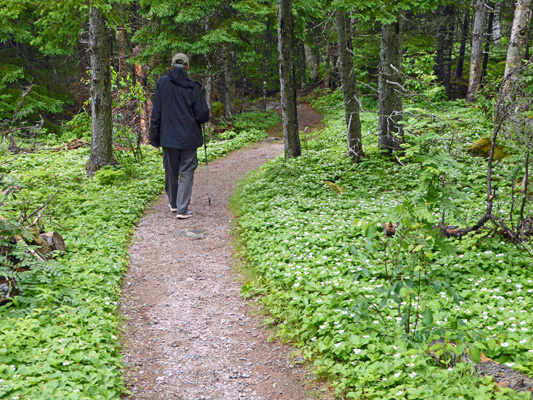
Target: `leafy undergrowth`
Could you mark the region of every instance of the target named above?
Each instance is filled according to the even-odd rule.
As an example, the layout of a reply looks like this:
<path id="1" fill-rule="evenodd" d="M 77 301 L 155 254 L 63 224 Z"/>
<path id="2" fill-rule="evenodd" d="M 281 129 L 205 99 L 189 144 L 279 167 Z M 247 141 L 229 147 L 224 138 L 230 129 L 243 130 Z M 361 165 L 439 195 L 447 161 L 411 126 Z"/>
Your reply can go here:
<path id="1" fill-rule="evenodd" d="M 463 155 L 470 142 L 491 133 L 475 110 L 465 110 L 461 104 L 446 104 L 446 124 L 439 125 L 437 117 L 409 120 L 408 148 L 401 164 L 377 154 L 375 135 L 367 135 L 364 140 L 367 156 L 361 164 L 353 164 L 346 154 L 343 119 L 332 115 L 326 130 L 295 160 L 275 159 L 242 182 L 237 195 L 240 237 L 248 261 L 257 278 L 243 286 L 242 296 L 261 299 L 280 335 L 300 345 L 320 372 L 328 376 L 344 399 L 530 399 L 530 394 L 495 387 L 489 378 L 476 377 L 468 363 L 440 366 L 428 355 L 428 345 L 432 340 L 444 337 L 458 343 L 458 352 L 467 351 L 474 361 L 479 361 L 480 353 L 533 377 L 533 278 L 530 273 L 531 255 L 487 230 L 459 239 L 441 237 L 433 226 L 439 223 L 444 209 L 447 223 L 470 227 L 483 214 L 486 173 L 486 160 Z M 513 167 L 513 160 L 504 160 L 494 168 L 500 196 L 496 207 L 503 217 L 511 209 L 509 180 Z M 362 117 L 364 135 L 375 130 L 376 113 L 364 113 Z M 386 238 L 382 231 L 382 223 L 400 223 L 396 236 Z M 432 185 L 435 170 L 446 171 L 446 185 Z M 422 148 L 435 143 L 437 148 L 450 138 L 445 153 Z"/>
<path id="2" fill-rule="evenodd" d="M 14 304 L 0 307 L 0 399 L 118 399 L 124 389 L 121 373 L 121 358 L 118 337 L 117 309 L 122 276 L 128 265 L 128 246 L 135 225 L 149 202 L 162 191 L 164 179 L 161 157 L 156 150 L 148 147 L 143 149 L 144 160 L 136 164 L 132 154 L 121 152 L 115 154 L 121 166 L 104 168 L 96 173 L 93 181 L 87 177 L 84 168 L 89 156 L 89 149 L 54 152 L 50 151 L 16 156 L 5 154 L 0 158 L 0 173 L 3 179 L 22 188 L 1 209 L 2 216 L 14 221 L 25 210 L 35 210 L 42 206 L 59 187 L 59 192 L 45 212 L 47 217 L 42 219 L 47 230 L 57 230 L 65 239 L 67 251 L 38 268 L 16 274 L 21 294 L 14 299 Z M 244 129 L 227 140 L 209 143 L 207 156 L 210 160 L 264 137 L 264 131 Z M 199 160 L 204 161 L 204 150 L 199 148 Z"/>

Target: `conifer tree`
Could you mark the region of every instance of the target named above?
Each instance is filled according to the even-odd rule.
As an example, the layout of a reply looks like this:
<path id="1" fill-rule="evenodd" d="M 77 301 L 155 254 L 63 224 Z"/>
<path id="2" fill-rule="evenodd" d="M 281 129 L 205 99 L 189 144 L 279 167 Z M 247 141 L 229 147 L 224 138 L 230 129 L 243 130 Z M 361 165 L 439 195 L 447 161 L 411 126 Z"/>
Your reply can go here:
<path id="1" fill-rule="evenodd" d="M 294 32 L 292 0 L 278 0 L 279 9 L 278 18 L 278 43 L 281 98 L 285 158 L 291 158 L 301 156 L 301 151 L 298 128 L 296 96 L 296 87 L 294 65 Z"/>
<path id="2" fill-rule="evenodd" d="M 113 155 L 112 140 L 112 119 L 111 108 L 112 104 L 111 93 L 111 79 L 109 55 L 109 36 L 104 15 L 102 11 L 91 2 L 90 11 L 90 27 L 89 31 L 90 41 L 89 49 L 91 62 L 91 96 L 92 128 L 91 151 L 89 160 L 86 166 L 87 171 L 91 177 L 99 169 L 105 165 L 110 165 L 115 163 Z"/>
<path id="3" fill-rule="evenodd" d="M 482 47 L 483 43 L 484 25 L 486 10 L 486 0 L 477 0 L 475 6 L 475 14 L 472 37 L 471 63 L 470 67 L 469 84 L 466 98 L 467 102 L 474 102 L 476 94 L 480 86 L 481 81 L 483 48 Z"/>
<path id="4" fill-rule="evenodd" d="M 341 71 L 343 96 L 344 96 L 345 118 L 347 126 L 347 143 L 348 151 L 353 160 L 358 163 L 364 155 L 362 146 L 361 127 L 359 112 L 359 101 L 357 97 L 355 72 L 353 65 L 353 47 L 352 42 L 350 17 L 347 11 L 338 8 L 337 13 L 338 35 Z"/>

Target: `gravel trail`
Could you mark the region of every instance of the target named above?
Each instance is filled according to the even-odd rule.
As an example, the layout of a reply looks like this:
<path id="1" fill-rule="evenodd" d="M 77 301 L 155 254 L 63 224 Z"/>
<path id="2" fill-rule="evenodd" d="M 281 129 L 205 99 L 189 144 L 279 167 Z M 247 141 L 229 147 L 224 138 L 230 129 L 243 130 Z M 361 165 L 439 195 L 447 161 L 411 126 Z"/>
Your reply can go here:
<path id="1" fill-rule="evenodd" d="M 283 141 L 269 138 L 209 164 L 209 181 L 211 196 L 211 206 L 207 205 L 206 166 L 201 166 L 196 173 L 190 210 L 195 214 L 190 220 L 177 220 L 169 210 L 166 195 L 162 194 L 149 208 L 138 225 L 130 252 L 130 267 L 123 281 L 123 297 L 119 312 L 124 316 L 122 339 L 126 369 L 125 375 L 130 393 L 127 399 L 232 400 L 311 400 L 333 398 L 316 381 L 294 349 L 287 345 L 269 341 L 270 332 L 264 328 L 260 318 L 252 315 L 249 304 L 240 297 L 240 282 L 233 267 L 231 234 L 232 217 L 226 206 L 236 184 L 246 174 L 283 152 Z M 314 119 L 321 117 L 309 108 L 302 111 L 315 114 Z"/>

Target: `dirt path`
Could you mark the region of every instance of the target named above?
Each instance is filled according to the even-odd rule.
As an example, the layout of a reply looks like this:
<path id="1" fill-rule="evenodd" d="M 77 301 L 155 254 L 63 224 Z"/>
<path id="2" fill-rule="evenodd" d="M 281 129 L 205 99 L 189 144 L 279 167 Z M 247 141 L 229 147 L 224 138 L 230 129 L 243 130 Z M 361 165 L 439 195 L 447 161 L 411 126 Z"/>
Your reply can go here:
<path id="1" fill-rule="evenodd" d="M 124 317 L 122 341 L 124 345 L 124 361 L 127 365 L 126 375 L 131 399 L 230 400 L 307 400 L 325 398 L 312 376 L 291 347 L 269 341 L 270 332 L 262 327 L 261 319 L 250 315 L 248 305 L 240 296 L 240 284 L 232 266 L 231 216 L 227 208 L 229 198 L 236 184 L 242 177 L 268 160 L 282 154 L 284 144 L 279 139 L 270 138 L 248 148 L 240 150 L 209 164 L 209 179 L 211 195 L 211 207 L 207 203 L 206 171 L 204 166 L 196 172 L 191 206 L 195 217 L 179 222 L 170 211 L 164 194 L 149 208 L 139 224 L 130 251 L 131 261 L 129 270 L 123 282 L 123 299 L 120 310 Z M 300 106 L 300 128 L 316 125 L 320 117 L 308 106 Z"/>

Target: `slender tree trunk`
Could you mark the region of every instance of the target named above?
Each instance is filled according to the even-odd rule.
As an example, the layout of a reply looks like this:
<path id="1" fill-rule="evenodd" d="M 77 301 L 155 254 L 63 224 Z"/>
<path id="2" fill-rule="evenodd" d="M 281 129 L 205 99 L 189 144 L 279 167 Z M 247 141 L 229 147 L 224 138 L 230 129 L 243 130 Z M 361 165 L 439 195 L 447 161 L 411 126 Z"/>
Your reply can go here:
<path id="1" fill-rule="evenodd" d="M 269 53 L 269 49 L 271 41 L 270 28 L 270 21 L 271 20 L 267 19 L 266 29 L 265 42 L 264 56 L 263 61 L 263 100 L 262 107 L 264 112 L 266 112 L 267 106 L 267 89 L 268 69 Z"/>
<path id="2" fill-rule="evenodd" d="M 212 72 L 212 64 L 209 58 L 206 64 L 206 74 L 207 72 L 204 88 L 205 88 L 204 93 L 204 97 L 208 106 L 210 114 L 211 116 L 212 114 L 212 108 L 213 92 L 214 76 Z"/>
<path id="3" fill-rule="evenodd" d="M 488 27 L 487 25 L 485 48 L 483 54 L 482 70 L 481 79 L 481 88 L 484 84 L 484 80 L 486 76 L 489 56 L 492 39 L 493 26 L 494 16 L 494 12 L 491 10 L 489 10 Z"/>
<path id="4" fill-rule="evenodd" d="M 284 149 L 286 158 L 297 157 L 301 155 L 301 150 L 298 130 L 295 76 L 294 71 L 294 57 L 293 52 L 294 48 L 292 0 L 278 0 L 279 9 L 278 18 L 279 23 L 278 28 L 278 46 L 281 96 L 282 116 L 282 121 L 284 137 Z"/>
<path id="5" fill-rule="evenodd" d="M 338 34 L 338 38 L 340 53 L 341 76 L 342 82 L 345 112 L 345 118 L 347 126 L 347 143 L 348 151 L 355 163 L 359 162 L 364 155 L 362 145 L 361 125 L 359 111 L 359 102 L 357 98 L 356 85 L 356 81 L 353 62 L 353 50 L 350 18 L 348 12 L 337 9 Z"/>
<path id="6" fill-rule="evenodd" d="M 481 82 L 482 62 L 482 50 L 485 14 L 486 14 L 486 0 L 477 0 L 475 7 L 475 15 L 473 31 L 470 72 L 469 79 L 469 85 L 466 100 L 468 102 L 474 102 L 476 94 L 479 88 Z"/>
<path id="7" fill-rule="evenodd" d="M 501 30 L 501 3 L 497 1 L 494 5 L 494 19 L 492 33 L 492 40 L 496 43 L 500 43 L 502 35 Z"/>
<path id="8" fill-rule="evenodd" d="M 124 5 L 118 2 L 117 7 L 117 12 L 121 20 L 116 29 L 115 35 L 116 35 L 118 55 L 118 72 L 121 77 L 126 78 L 127 74 L 126 63 L 126 30 L 122 21 L 124 21 L 126 15 Z"/>
<path id="9" fill-rule="evenodd" d="M 455 6 L 449 5 L 451 6 L 440 6 L 440 26 L 437 38 L 437 55 L 436 59 L 437 63 L 437 75 L 438 79 L 443 85 L 445 87 L 448 98 L 451 98 L 451 61 L 453 46 L 453 40 L 455 24 L 456 10 Z"/>
<path id="10" fill-rule="evenodd" d="M 140 84 L 144 91 L 146 100 L 144 102 L 141 107 L 141 110 L 139 118 L 140 132 L 140 143 L 145 144 L 149 144 L 150 140 L 150 118 L 152 107 L 152 101 L 147 89 L 146 74 L 145 67 L 139 63 L 134 65 L 135 76 L 138 83 Z M 141 50 L 141 46 L 137 45 L 134 50 L 134 54 L 140 54 Z"/>
<path id="11" fill-rule="evenodd" d="M 205 86 L 205 92 L 204 96 L 210 112 L 210 116 L 212 113 L 212 109 L 213 89 L 213 75 L 209 74 L 206 79 Z"/>
<path id="12" fill-rule="evenodd" d="M 525 50 L 524 59 L 529 60 L 530 56 L 530 43 L 531 33 L 531 29 L 529 29 L 527 35 L 525 46 Z"/>
<path id="13" fill-rule="evenodd" d="M 224 112 L 224 116 L 226 120 L 231 121 L 235 113 L 235 68 L 234 63 L 235 55 L 235 51 L 228 46 L 225 50 L 224 56 L 225 88 L 225 97 Z"/>
<path id="14" fill-rule="evenodd" d="M 311 82 L 313 84 L 317 82 L 318 76 L 317 65 L 315 56 L 311 48 L 308 44 L 304 42 L 304 47 L 306 58 L 308 69 L 309 67 Z"/>
<path id="15" fill-rule="evenodd" d="M 124 26 L 121 23 L 117 28 L 116 36 L 117 36 L 118 51 L 118 55 L 119 59 L 118 62 L 119 70 L 119 74 L 125 79 L 127 75 L 126 62 L 126 31 Z"/>
<path id="16" fill-rule="evenodd" d="M 88 173 L 92 177 L 94 173 L 103 166 L 116 163 L 113 156 L 112 141 L 112 125 L 111 110 L 112 104 L 111 95 L 109 49 L 109 37 L 102 11 L 91 5 L 90 10 L 90 19 L 89 36 L 90 40 L 89 49 L 91 64 L 91 99 L 92 121 L 92 132 L 91 151 L 89 160 L 86 166 Z"/>
<path id="17" fill-rule="evenodd" d="M 325 88 L 330 88 L 331 68 L 331 43 L 328 41 L 326 48 L 326 61 L 325 59 L 326 67 L 325 76 L 324 80 Z"/>
<path id="18" fill-rule="evenodd" d="M 469 31 L 469 21 L 470 17 L 468 12 L 466 12 L 465 15 L 462 26 L 460 46 L 458 59 L 457 64 L 457 68 L 456 77 L 459 78 L 463 76 L 464 61 L 466 49 L 466 45 L 468 37 Z"/>
<path id="19" fill-rule="evenodd" d="M 514 18 L 509 42 L 504 76 L 508 76 L 511 72 L 521 65 L 525 46 L 528 35 L 532 12 L 531 9 L 532 0 L 518 0 L 516 3 Z"/>
<path id="20" fill-rule="evenodd" d="M 379 66 L 378 93 L 378 147 L 389 152 L 400 151 L 400 145 L 403 141 L 403 129 L 401 123 L 403 116 L 403 107 L 402 100 L 403 96 L 402 75 L 403 21 L 401 14 L 395 23 L 382 26 L 381 50 Z"/>
<path id="21" fill-rule="evenodd" d="M 338 44 L 334 44 L 331 48 L 331 63 L 332 65 L 330 81 L 330 88 L 335 89 L 338 85 L 340 74 L 340 66 L 339 57 Z"/>
<path id="22" fill-rule="evenodd" d="M 305 92 L 306 88 L 306 67 L 305 54 L 305 50 L 303 41 L 300 41 L 300 47 L 299 45 L 300 55 L 300 84 L 300 88 L 302 93 Z"/>
<path id="23" fill-rule="evenodd" d="M 512 100 L 514 88 L 519 79 L 518 69 L 521 65 L 532 13 L 531 8 L 531 0 L 517 0 L 512 28 L 507 54 L 506 64 L 502 86 L 500 91 L 498 104 L 504 105 Z M 497 120 L 501 115 L 501 110 L 497 110 L 496 115 Z"/>
<path id="24" fill-rule="evenodd" d="M 242 84 L 242 88 L 241 92 L 242 96 L 239 109 L 239 113 L 243 114 L 242 113 L 244 108 L 246 98 L 247 86 L 247 66 L 248 65 L 244 64 L 243 73 Z"/>

